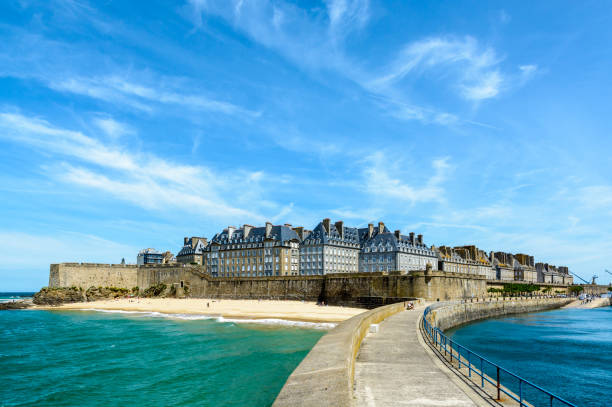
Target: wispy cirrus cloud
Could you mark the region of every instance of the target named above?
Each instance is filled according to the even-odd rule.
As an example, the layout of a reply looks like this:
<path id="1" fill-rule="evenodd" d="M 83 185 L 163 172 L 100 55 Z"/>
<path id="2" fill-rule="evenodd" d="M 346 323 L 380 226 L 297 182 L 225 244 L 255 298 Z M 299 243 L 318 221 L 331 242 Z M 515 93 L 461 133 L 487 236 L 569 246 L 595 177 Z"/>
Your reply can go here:
<path id="1" fill-rule="evenodd" d="M 254 118 L 259 116 L 260 112 L 249 110 L 234 104 L 209 98 L 200 94 L 189 94 L 174 89 L 170 86 L 158 85 L 157 87 L 126 79 L 125 74 L 99 77 L 74 77 L 63 80 L 53 80 L 49 83 L 50 87 L 56 90 L 78 94 L 110 102 L 120 101 L 137 109 L 149 112 L 153 110 L 153 105 L 174 105 L 200 111 L 208 111 Z M 172 78 L 156 78 L 161 82 L 173 82 Z"/>
<path id="2" fill-rule="evenodd" d="M 179 111 L 186 109 L 194 113 L 207 112 L 238 117 L 248 120 L 259 117 L 261 112 L 221 98 L 208 89 L 199 81 L 191 77 L 170 76 L 148 69 L 139 69 L 121 64 L 110 57 L 99 53 L 89 48 L 50 39 L 38 34 L 31 34 L 21 29 L 13 28 L 8 31 L 5 42 L 0 43 L 0 77 L 10 77 L 36 81 L 53 90 L 59 92 L 83 96 L 101 101 L 109 105 L 121 105 L 141 112 L 152 113 L 166 112 L 170 108 Z"/>
<path id="3" fill-rule="evenodd" d="M 426 71 L 434 69 L 443 69 L 446 75 L 450 69 L 456 77 L 455 87 L 462 96 L 469 100 L 478 100 L 490 98 L 496 96 L 499 92 L 503 82 L 503 77 L 498 68 L 500 60 L 493 49 L 489 47 L 481 47 L 475 38 L 467 36 L 462 38 L 454 38 L 432 37 L 410 43 L 401 50 L 393 62 L 386 67 L 383 74 L 368 83 L 368 87 L 375 90 L 383 90 L 396 85 L 403 79 L 410 75 L 420 75 Z"/>
<path id="4" fill-rule="evenodd" d="M 264 176 L 262 172 L 250 173 L 238 170 L 231 173 L 218 173 L 208 167 L 178 164 L 149 153 L 135 152 L 118 145 L 109 145 L 80 132 L 55 126 L 44 120 L 11 112 L 0 113 L 0 138 L 60 157 L 64 160 L 59 165 L 55 160 L 45 165 L 48 174 L 56 179 L 68 184 L 92 189 L 147 209 L 164 211 L 178 209 L 194 214 L 231 219 L 254 220 L 262 221 L 265 217 L 257 212 L 256 203 Z M 237 187 L 250 192 L 244 195 L 248 201 L 233 196 Z M 231 196 L 231 203 L 227 196 Z"/>
<path id="5" fill-rule="evenodd" d="M 382 65 L 383 69 L 366 67 L 373 61 L 363 61 L 350 56 L 343 47 L 344 40 L 350 35 L 367 27 L 370 17 L 370 5 L 368 0 L 331 0 L 327 2 L 325 12 L 302 9 L 288 2 L 274 1 L 253 2 L 245 0 L 221 1 L 189 0 L 190 17 L 198 27 L 203 25 L 203 16 L 220 18 L 230 23 L 236 29 L 258 43 L 277 52 L 304 69 L 315 71 L 332 71 L 354 82 L 370 95 L 379 107 L 397 119 L 449 126 L 463 124 L 484 125 L 423 101 L 415 102 L 410 85 L 405 83 L 404 79 L 421 77 L 426 73 L 438 73 L 444 80 L 434 80 L 436 87 L 450 87 L 459 98 L 471 102 L 477 102 L 493 98 L 509 88 L 524 84 L 530 75 L 533 65 L 526 65 L 521 68 L 520 81 L 515 80 L 516 74 L 505 74 L 501 68 L 502 59 L 491 46 L 483 46 L 475 37 L 437 36 L 407 42 L 390 62 L 376 61 L 376 67 Z"/>

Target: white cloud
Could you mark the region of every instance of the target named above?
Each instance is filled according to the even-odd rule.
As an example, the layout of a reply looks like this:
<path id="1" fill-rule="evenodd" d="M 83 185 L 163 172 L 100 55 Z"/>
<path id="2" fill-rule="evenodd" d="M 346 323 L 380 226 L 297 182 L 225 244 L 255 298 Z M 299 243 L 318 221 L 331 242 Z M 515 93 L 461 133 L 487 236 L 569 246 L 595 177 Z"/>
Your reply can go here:
<path id="1" fill-rule="evenodd" d="M 115 139 L 119 138 L 125 135 L 134 133 L 133 129 L 129 126 L 123 123 L 117 121 L 109 117 L 105 117 L 103 118 L 95 118 L 93 121 L 95 125 L 99 128 L 108 136 Z"/>
<path id="2" fill-rule="evenodd" d="M 341 40 L 345 36 L 352 31 L 363 28 L 367 23 L 369 19 L 369 0 L 329 0 L 326 2 L 328 14 L 330 34 L 334 42 Z"/>
<path id="3" fill-rule="evenodd" d="M 384 73 L 367 84 L 368 87 L 374 90 L 383 91 L 397 84 L 408 75 L 419 75 L 430 70 L 443 68 L 445 72 L 451 71 L 455 77 L 457 82 L 456 86 L 462 96 L 469 100 L 477 100 L 491 98 L 498 94 L 504 81 L 503 75 L 497 70 L 500 60 L 493 49 L 489 47 L 482 47 L 474 37 L 467 36 L 463 38 L 455 38 L 433 37 L 415 41 L 405 46 L 392 63 L 386 67 Z"/>
<path id="4" fill-rule="evenodd" d="M 133 152 L 116 145 L 107 145 L 80 132 L 55 127 L 46 121 L 13 113 L 0 113 L 0 137 L 75 161 L 51 166 L 46 173 L 66 183 L 97 190 L 146 209 L 164 210 L 179 209 L 202 216 L 226 218 L 254 221 L 260 221 L 265 218 L 255 212 L 257 199 L 253 199 L 259 190 L 264 174 L 260 172 L 252 173 L 238 171 L 222 175 L 206 167 L 177 164 L 152 154 Z M 249 202 L 233 196 L 236 190 L 249 190 Z"/>
<path id="5" fill-rule="evenodd" d="M 50 87 L 56 90 L 78 94 L 114 103 L 121 102 L 139 110 L 149 112 L 153 110 L 152 105 L 163 104 L 180 106 L 199 111 L 209 111 L 233 115 L 240 115 L 248 117 L 257 117 L 260 113 L 227 102 L 211 99 L 199 94 L 189 94 L 174 90 L 170 87 L 160 84 L 174 81 L 170 78 L 157 78 L 159 84 L 155 87 L 132 81 L 116 75 L 111 76 L 91 77 L 75 77 L 53 80 L 49 83 Z"/>
<path id="6" fill-rule="evenodd" d="M 432 166 L 434 170 L 433 174 L 422 186 L 414 186 L 408 183 L 401 178 L 403 176 L 407 178 L 410 172 L 403 171 L 399 162 L 392 162 L 383 152 L 376 152 L 366 159 L 367 165 L 363 172 L 363 181 L 365 186 L 365 190 L 373 197 L 381 197 L 394 202 L 400 202 L 412 204 L 426 202 L 441 202 L 445 201 L 445 191 L 441 184 L 445 181 L 450 167 L 448 163 L 448 158 L 436 159 L 432 161 Z"/>

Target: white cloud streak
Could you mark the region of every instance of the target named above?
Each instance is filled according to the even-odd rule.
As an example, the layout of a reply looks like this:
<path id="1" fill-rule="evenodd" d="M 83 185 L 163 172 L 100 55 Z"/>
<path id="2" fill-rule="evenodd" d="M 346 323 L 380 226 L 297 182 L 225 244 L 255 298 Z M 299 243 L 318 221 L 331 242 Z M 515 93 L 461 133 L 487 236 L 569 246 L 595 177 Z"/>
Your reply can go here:
<path id="1" fill-rule="evenodd" d="M 405 46 L 392 63 L 386 68 L 386 72 L 369 83 L 368 87 L 374 90 L 384 90 L 393 86 L 409 75 L 418 75 L 429 70 L 444 67 L 446 73 L 449 69 L 457 78 L 457 89 L 464 98 L 470 100 L 481 100 L 496 96 L 499 92 L 504 80 L 497 67 L 500 61 L 492 48 L 484 48 L 479 45 L 476 39 L 468 36 L 463 38 L 448 38 L 434 37 L 416 41 Z"/>
<path id="2" fill-rule="evenodd" d="M 27 117 L 17 113 L 0 113 L 0 137 L 36 149 L 76 161 L 72 163 L 64 163 L 51 167 L 49 174 L 69 184 L 90 188 L 147 209 L 160 210 L 178 209 L 205 217 L 262 221 L 263 217 L 251 209 L 255 207 L 252 200 L 248 203 L 244 202 L 239 198 L 233 198 L 232 202 L 245 204 L 243 207 L 231 204 L 224 197 L 243 189 L 251 191 L 250 199 L 259 191 L 263 173 L 236 172 L 229 174 L 219 174 L 206 167 L 177 164 L 152 154 L 135 153 L 116 145 L 107 145 L 80 132 L 56 127 L 41 119 Z"/>
<path id="3" fill-rule="evenodd" d="M 363 179 L 366 191 L 373 197 L 381 197 L 395 203 L 399 202 L 413 204 L 427 202 L 443 202 L 445 195 L 442 183 L 446 180 L 450 166 L 447 158 L 436 159 L 432 161 L 433 173 L 423 186 L 414 186 L 401 179 L 401 175 L 407 176 L 407 172 L 402 170 L 399 163 L 394 163 L 381 152 L 376 152 L 366 159 L 367 165 L 363 172 Z"/>

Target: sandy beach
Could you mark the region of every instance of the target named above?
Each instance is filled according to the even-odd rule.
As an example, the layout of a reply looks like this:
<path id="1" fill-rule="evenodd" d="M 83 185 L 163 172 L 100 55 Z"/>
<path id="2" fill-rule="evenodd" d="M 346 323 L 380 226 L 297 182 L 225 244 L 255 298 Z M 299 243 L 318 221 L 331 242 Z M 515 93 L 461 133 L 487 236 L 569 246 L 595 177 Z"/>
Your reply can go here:
<path id="1" fill-rule="evenodd" d="M 319 306 L 315 302 L 255 300 L 184 299 L 134 298 L 90 302 L 70 303 L 52 307 L 48 306 L 37 306 L 32 309 L 61 310 L 113 310 L 151 312 L 157 312 L 169 314 L 189 314 L 219 316 L 230 318 L 259 319 L 280 319 L 294 321 L 319 322 L 340 322 L 366 311 L 365 309 L 334 306 Z"/>

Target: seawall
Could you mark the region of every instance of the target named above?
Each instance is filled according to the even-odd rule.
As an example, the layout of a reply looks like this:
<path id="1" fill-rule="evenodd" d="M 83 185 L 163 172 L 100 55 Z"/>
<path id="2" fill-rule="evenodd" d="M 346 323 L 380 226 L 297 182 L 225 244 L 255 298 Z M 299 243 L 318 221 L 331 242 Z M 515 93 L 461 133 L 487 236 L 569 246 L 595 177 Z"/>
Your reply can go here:
<path id="1" fill-rule="evenodd" d="M 161 283 L 182 288 L 190 297 L 200 298 L 256 299 L 261 298 L 315 301 L 324 301 L 330 304 L 359 306 L 369 308 L 414 298 L 423 298 L 443 301 L 476 296 L 487 296 L 487 283 L 484 277 L 465 274 L 434 271 L 414 271 L 408 274 L 391 273 L 387 274 L 377 273 L 331 274 L 320 276 L 229 277 L 213 277 L 203 272 L 200 267 L 188 265 L 148 265 L 144 266 L 77 263 L 63 263 L 50 265 L 49 287 L 74 287 L 86 289 L 92 286 L 109 286 L 130 289 L 137 286 L 142 290 Z"/>
<path id="2" fill-rule="evenodd" d="M 558 308 L 570 303 L 574 299 L 566 298 L 524 298 L 502 298 L 479 300 L 478 302 L 462 301 L 454 303 L 441 303 L 430 306 L 430 311 L 426 317 L 431 324 L 443 331 L 476 320 L 507 315 L 512 314 L 543 311 Z"/>

